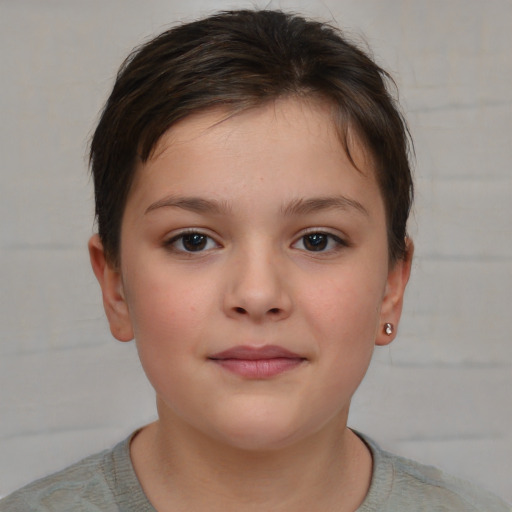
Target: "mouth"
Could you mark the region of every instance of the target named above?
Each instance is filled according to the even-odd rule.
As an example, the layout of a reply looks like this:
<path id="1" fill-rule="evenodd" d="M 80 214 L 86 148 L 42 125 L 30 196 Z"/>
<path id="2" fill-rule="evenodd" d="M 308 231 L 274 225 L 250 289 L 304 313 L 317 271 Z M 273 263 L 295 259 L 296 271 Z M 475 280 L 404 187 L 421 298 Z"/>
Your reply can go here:
<path id="1" fill-rule="evenodd" d="M 261 347 L 237 346 L 213 355 L 207 358 L 222 368 L 240 376 L 251 379 L 264 379 L 276 376 L 294 369 L 302 365 L 307 359 L 282 347 L 271 345 Z"/>

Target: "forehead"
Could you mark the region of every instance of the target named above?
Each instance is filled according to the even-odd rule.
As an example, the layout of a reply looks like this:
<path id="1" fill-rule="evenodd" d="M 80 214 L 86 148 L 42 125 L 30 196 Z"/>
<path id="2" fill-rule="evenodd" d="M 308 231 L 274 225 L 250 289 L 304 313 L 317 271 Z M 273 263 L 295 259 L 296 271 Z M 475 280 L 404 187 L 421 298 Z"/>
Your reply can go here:
<path id="1" fill-rule="evenodd" d="M 231 188 L 237 183 L 247 187 L 254 186 L 263 179 L 272 179 L 276 186 L 287 189 L 291 196 L 297 186 L 296 179 L 310 180 L 312 186 L 329 181 L 329 169 L 334 168 L 347 171 L 360 181 L 375 182 L 372 160 L 354 130 L 349 126 L 345 135 L 340 135 L 340 130 L 334 121 L 333 108 L 329 103 L 315 99 L 286 98 L 270 102 L 262 106 L 234 113 L 222 108 L 210 109 L 191 115 L 172 126 L 160 139 L 147 162 L 139 162 L 129 197 L 145 195 L 144 191 L 163 192 L 163 188 L 173 186 L 179 190 L 184 184 L 207 188 L 209 192 L 230 193 L 222 189 L 224 182 Z M 350 154 L 345 151 L 344 139 Z M 339 177 L 337 172 L 331 178 Z"/>

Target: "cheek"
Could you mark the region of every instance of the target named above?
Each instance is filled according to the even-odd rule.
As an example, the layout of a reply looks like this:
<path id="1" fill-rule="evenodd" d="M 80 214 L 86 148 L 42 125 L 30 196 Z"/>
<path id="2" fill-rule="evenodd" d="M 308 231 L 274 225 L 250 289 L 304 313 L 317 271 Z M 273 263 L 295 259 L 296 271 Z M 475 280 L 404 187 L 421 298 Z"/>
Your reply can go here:
<path id="1" fill-rule="evenodd" d="M 195 286 L 196 283 L 164 273 L 143 272 L 141 268 L 140 275 L 145 279 L 134 279 L 130 281 L 127 290 L 127 297 L 135 338 L 143 366 L 150 366 L 159 361 L 167 360 L 167 364 L 174 365 L 183 360 L 185 355 L 195 352 L 201 352 L 201 340 L 205 339 L 205 325 L 213 305 L 211 298 L 204 287 Z"/>
<path id="2" fill-rule="evenodd" d="M 326 287 L 316 289 L 315 293 L 308 294 L 306 308 L 308 312 L 309 322 L 315 326 L 317 332 L 322 335 L 323 339 L 343 340 L 348 344 L 369 342 L 373 343 L 377 329 L 385 284 L 383 279 L 376 279 L 372 280 L 359 278 L 354 272 L 346 275 L 340 274 L 336 280 L 331 280 Z"/>
<path id="3" fill-rule="evenodd" d="M 318 363 L 322 366 L 329 381 L 326 387 L 327 393 L 331 396 L 327 389 L 332 389 L 332 400 L 348 400 L 355 391 L 366 372 L 372 356 L 380 320 L 380 308 L 382 300 L 384 284 L 382 278 L 368 280 L 368 273 L 353 272 L 344 274 L 340 272 L 337 279 L 323 289 L 319 289 L 308 301 L 307 320 L 316 340 Z"/>
<path id="4" fill-rule="evenodd" d="M 141 364 L 148 379 L 158 395 L 174 402 L 176 401 L 175 390 L 184 388 L 192 384 L 186 380 L 187 373 L 191 360 L 195 360 L 197 356 L 202 354 L 201 344 L 204 334 L 198 319 L 202 314 L 198 311 L 198 304 L 190 294 L 184 296 L 181 290 L 169 291 L 163 283 L 152 283 L 148 280 L 144 285 L 144 293 L 136 295 L 136 300 L 131 303 L 130 310 L 132 317 L 136 344 Z"/>

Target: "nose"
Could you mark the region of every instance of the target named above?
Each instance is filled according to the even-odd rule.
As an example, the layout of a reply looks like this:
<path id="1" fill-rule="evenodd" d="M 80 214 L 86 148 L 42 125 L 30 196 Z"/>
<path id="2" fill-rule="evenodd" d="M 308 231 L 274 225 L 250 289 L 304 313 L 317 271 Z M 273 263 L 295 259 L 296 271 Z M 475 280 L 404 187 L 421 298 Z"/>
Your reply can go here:
<path id="1" fill-rule="evenodd" d="M 271 321 L 277 321 L 285 319 L 290 315 L 292 308 L 292 300 L 290 292 L 290 283 L 287 278 L 283 258 L 269 250 L 263 250 L 260 246 L 259 250 L 248 250 L 242 254 L 234 256 L 229 268 L 228 286 L 225 294 L 224 305 L 226 313 L 231 318 L 246 318 L 256 322 Z"/>

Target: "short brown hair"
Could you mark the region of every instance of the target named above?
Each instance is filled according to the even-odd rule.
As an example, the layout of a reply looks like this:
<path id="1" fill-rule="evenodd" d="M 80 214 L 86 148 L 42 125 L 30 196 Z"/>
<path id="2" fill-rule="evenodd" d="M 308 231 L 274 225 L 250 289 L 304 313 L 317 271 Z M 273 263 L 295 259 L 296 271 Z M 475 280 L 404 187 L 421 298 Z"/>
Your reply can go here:
<path id="1" fill-rule="evenodd" d="M 161 136 L 177 121 L 196 112 L 220 105 L 234 112 L 261 105 L 281 97 L 296 95 L 326 99 L 334 108 L 334 119 L 348 152 L 346 135 L 349 127 L 354 129 L 374 161 L 377 180 L 384 200 L 388 230 L 389 255 L 392 262 L 405 256 L 406 225 L 413 197 L 413 186 L 409 161 L 409 138 L 407 126 L 387 86 L 393 80 L 367 54 L 346 39 L 339 30 L 327 24 L 305 19 L 299 16 L 271 10 L 239 10 L 222 12 L 201 20 L 177 26 L 164 32 L 132 52 L 121 66 L 112 92 L 105 106 L 91 143 L 90 159 L 94 182 L 98 230 L 108 260 L 118 264 L 122 216 L 138 160 L 147 161 Z"/>

